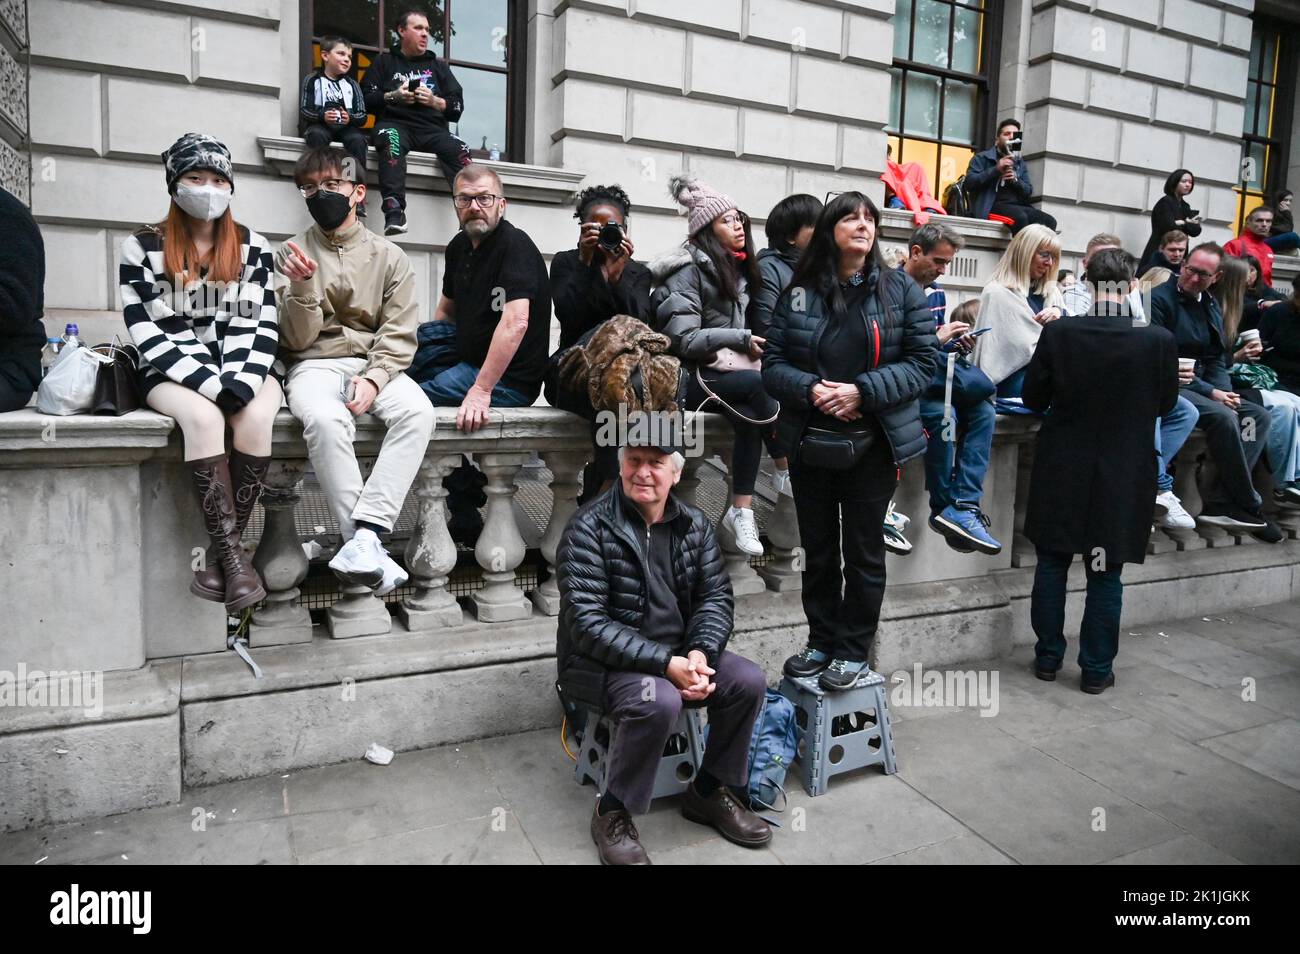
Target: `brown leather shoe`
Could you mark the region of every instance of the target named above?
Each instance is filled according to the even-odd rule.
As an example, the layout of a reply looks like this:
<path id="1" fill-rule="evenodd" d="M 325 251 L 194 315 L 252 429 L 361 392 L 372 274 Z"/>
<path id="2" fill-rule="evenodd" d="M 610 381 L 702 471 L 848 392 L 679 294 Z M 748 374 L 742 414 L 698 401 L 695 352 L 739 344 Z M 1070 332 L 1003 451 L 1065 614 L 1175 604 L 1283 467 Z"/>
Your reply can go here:
<path id="1" fill-rule="evenodd" d="M 271 458 L 248 455 L 235 449 L 229 455 L 229 468 L 233 484 L 234 503 L 237 529 L 242 539 L 252 512 L 263 488 L 263 483 Z M 208 545 L 204 568 L 195 571 L 190 587 L 192 593 L 201 598 L 218 602 L 225 602 L 225 580 L 221 565 L 219 551 L 214 545 Z"/>
<path id="2" fill-rule="evenodd" d="M 224 601 L 228 612 L 234 614 L 264 599 L 266 594 L 257 571 L 252 566 L 243 550 L 236 521 L 229 467 L 226 457 L 222 455 L 187 462 L 198 493 L 204 525 L 212 546 L 217 552 L 224 582 Z"/>
<path id="3" fill-rule="evenodd" d="M 599 814 L 599 802 L 592 818 L 590 828 L 602 865 L 648 865 L 652 863 L 639 841 L 639 834 L 627 809 L 613 810 L 604 815 Z"/>
<path id="4" fill-rule="evenodd" d="M 755 848 L 767 845 L 773 839 L 770 825 L 743 805 L 735 795 L 724 785 L 720 785 L 711 796 L 705 798 L 699 794 L 693 782 L 684 793 L 681 809 L 683 816 L 689 820 L 714 827 L 724 838 L 740 846 Z"/>

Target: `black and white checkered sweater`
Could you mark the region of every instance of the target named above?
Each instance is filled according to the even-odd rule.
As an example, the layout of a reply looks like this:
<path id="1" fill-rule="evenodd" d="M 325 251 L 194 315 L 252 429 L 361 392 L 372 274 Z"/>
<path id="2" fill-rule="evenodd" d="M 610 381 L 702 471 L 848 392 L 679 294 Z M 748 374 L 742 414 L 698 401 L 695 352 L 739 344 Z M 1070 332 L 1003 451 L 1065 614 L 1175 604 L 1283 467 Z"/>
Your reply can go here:
<path id="1" fill-rule="evenodd" d="M 141 356 L 142 385 L 145 391 L 167 379 L 194 390 L 226 408 L 237 409 L 252 400 L 269 372 L 281 380 L 285 370 L 276 358 L 279 334 L 276 301 L 273 286 L 273 255 L 265 238 L 239 225 L 242 270 L 239 280 L 224 287 L 218 282 L 196 281 L 179 294 L 172 291 L 172 279 L 165 275 L 161 233 L 147 228 L 128 237 L 123 246 L 119 275 L 125 322 Z"/>

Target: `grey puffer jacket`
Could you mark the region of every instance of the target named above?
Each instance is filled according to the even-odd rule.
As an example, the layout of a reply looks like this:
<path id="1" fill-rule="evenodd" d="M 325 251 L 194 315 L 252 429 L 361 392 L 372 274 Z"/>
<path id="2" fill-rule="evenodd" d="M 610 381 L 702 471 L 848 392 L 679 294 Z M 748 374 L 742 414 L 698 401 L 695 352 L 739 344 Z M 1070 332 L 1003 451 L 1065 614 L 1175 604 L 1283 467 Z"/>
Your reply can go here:
<path id="1" fill-rule="evenodd" d="M 739 283 L 739 301 L 733 301 L 723 294 L 717 273 L 707 255 L 692 243 L 687 244 L 649 263 L 655 287 L 651 295 L 651 308 L 655 329 L 670 338 L 672 352 L 687 365 L 707 364 L 719 348 L 728 347 L 742 352 L 749 350 L 751 335 L 745 321 L 749 292 L 742 274 Z"/>

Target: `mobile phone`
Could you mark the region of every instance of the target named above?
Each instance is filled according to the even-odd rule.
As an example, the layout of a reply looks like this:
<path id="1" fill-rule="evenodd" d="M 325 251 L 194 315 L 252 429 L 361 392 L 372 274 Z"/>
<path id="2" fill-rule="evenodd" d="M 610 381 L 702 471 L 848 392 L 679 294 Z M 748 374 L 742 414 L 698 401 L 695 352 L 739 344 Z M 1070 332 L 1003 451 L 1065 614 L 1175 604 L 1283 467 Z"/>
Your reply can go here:
<path id="1" fill-rule="evenodd" d="M 989 332 L 994 329 L 990 326 L 968 333 L 966 337 L 974 338 Z"/>
<path id="2" fill-rule="evenodd" d="M 351 403 L 355 397 L 355 384 L 352 379 L 352 376 L 343 371 L 339 371 L 340 387 L 339 391 L 341 399 L 346 403 Z"/>
<path id="3" fill-rule="evenodd" d="M 420 79 L 416 78 L 408 79 L 407 88 L 410 92 L 415 92 L 420 87 L 421 83 Z"/>

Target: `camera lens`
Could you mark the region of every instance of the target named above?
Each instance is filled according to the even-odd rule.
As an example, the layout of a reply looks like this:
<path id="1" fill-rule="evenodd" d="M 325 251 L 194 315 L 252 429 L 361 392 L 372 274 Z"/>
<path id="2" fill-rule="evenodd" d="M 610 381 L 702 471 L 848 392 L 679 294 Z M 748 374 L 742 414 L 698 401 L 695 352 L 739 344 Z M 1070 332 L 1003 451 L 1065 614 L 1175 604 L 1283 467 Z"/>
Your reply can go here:
<path id="1" fill-rule="evenodd" d="M 604 224 L 599 231 L 598 242 L 602 248 L 613 251 L 621 247 L 623 238 L 623 229 L 618 223 L 611 221 Z"/>

